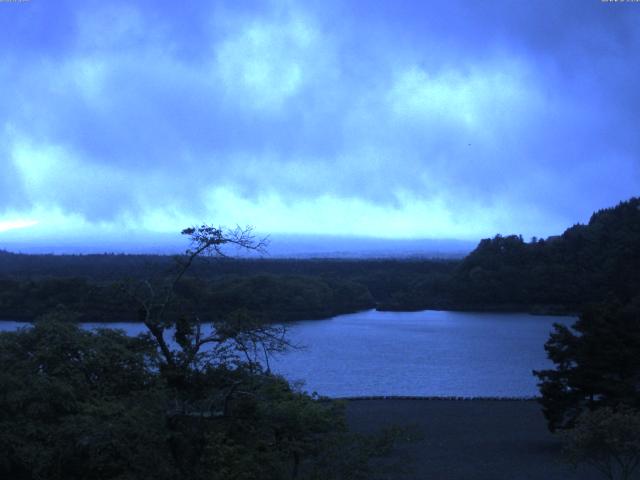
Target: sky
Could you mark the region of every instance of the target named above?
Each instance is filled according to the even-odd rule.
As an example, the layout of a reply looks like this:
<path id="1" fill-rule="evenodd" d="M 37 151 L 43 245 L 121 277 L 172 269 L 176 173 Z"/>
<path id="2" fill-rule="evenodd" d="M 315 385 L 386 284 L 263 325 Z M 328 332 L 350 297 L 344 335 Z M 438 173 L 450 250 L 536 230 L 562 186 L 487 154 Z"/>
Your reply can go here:
<path id="1" fill-rule="evenodd" d="M 428 238 L 480 239 L 500 233 L 542 237 L 559 233 L 572 224 L 588 221 L 591 212 L 637 195 L 640 182 L 640 2 L 595 0 L 301 1 L 84 1 L 0 0 L 0 248 L 6 239 L 23 241 L 148 236 L 172 233 L 192 224 L 253 225 L 257 231 L 272 234 L 310 234 L 407 239 Z"/>

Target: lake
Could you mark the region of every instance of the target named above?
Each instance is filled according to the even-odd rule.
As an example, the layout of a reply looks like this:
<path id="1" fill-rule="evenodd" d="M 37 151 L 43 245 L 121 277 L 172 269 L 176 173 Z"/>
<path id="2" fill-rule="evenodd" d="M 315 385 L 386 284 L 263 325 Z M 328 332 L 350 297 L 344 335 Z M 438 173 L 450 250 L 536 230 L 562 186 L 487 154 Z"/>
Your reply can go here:
<path id="1" fill-rule="evenodd" d="M 480 313 L 437 311 L 403 312 L 380 312 L 371 310 L 322 320 L 302 321 L 289 324 L 289 337 L 293 343 L 305 347 L 274 358 L 271 363 L 272 369 L 293 381 L 303 381 L 305 390 L 332 397 L 397 395 L 404 396 L 447 396 L 474 397 L 478 396 L 525 397 L 539 395 L 531 370 L 551 367 L 543 347 L 555 322 L 570 326 L 576 319 L 572 317 L 542 316 L 507 313 Z M 110 323 L 106 324 L 84 324 L 85 328 L 106 327 L 120 328 L 133 335 L 144 331 L 144 326 L 136 323 Z M 25 323 L 0 321 L 0 330 L 14 330 Z"/>

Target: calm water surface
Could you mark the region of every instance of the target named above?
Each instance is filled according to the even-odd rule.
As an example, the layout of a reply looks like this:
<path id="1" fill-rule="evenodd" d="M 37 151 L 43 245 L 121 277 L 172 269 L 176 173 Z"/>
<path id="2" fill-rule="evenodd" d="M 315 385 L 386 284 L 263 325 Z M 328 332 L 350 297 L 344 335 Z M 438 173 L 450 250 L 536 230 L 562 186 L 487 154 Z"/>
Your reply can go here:
<path id="1" fill-rule="evenodd" d="M 333 397 L 380 395 L 441 396 L 537 396 L 536 379 L 530 371 L 551 366 L 543 347 L 554 322 L 570 325 L 576 320 L 571 317 L 535 316 L 524 314 L 468 313 L 440 311 L 403 312 L 380 312 L 372 310 L 328 319 L 297 322 L 289 325 L 289 339 L 304 348 L 273 358 L 271 368 L 293 381 L 303 381 L 305 390 Z M 143 325 L 132 323 L 110 323 L 106 324 L 85 324 L 86 328 L 105 327 L 120 328 L 133 335 L 144 331 Z M 0 322 L 0 330 L 13 330 L 24 324 L 16 322 Z"/>

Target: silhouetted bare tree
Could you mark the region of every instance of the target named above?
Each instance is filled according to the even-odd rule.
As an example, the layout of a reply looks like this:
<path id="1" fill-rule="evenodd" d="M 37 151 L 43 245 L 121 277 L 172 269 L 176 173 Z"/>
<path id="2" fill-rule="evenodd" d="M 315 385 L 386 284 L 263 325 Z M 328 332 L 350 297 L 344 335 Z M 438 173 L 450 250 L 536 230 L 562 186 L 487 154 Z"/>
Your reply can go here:
<path id="1" fill-rule="evenodd" d="M 128 292 L 139 307 L 140 317 L 157 345 L 160 356 L 160 367 L 170 380 L 178 381 L 186 372 L 211 365 L 239 361 L 255 365 L 263 358 L 268 366 L 269 354 L 283 351 L 290 346 L 285 337 L 286 329 L 283 325 L 265 324 L 241 311 L 236 312 L 223 318 L 214 317 L 209 311 L 206 319 L 192 309 L 181 306 L 177 300 L 176 291 L 198 257 L 225 257 L 229 255 L 229 248 L 247 252 L 266 253 L 267 238 L 257 239 L 253 233 L 252 227 L 229 229 L 207 225 L 185 228 L 181 233 L 189 238 L 190 245 L 183 255 L 177 256 L 175 266 L 172 271 L 159 277 L 133 281 L 128 286 Z"/>

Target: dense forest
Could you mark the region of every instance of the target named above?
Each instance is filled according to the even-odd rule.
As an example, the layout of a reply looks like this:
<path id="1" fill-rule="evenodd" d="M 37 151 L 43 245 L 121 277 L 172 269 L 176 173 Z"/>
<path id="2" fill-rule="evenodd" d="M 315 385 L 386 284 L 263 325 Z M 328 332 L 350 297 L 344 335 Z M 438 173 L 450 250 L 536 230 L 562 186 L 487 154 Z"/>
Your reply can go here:
<path id="1" fill-rule="evenodd" d="M 347 430 L 343 404 L 300 391 L 268 369 L 268 357 L 291 348 L 284 326 L 262 316 L 251 315 L 250 308 L 235 308 L 231 315 L 211 319 L 212 330 L 203 332 L 198 301 L 200 284 L 186 274 L 201 256 L 221 256 L 221 244 L 235 244 L 250 252 L 260 250 L 262 245 L 244 230 L 225 230 L 204 225 L 181 232 L 192 240 L 190 247 L 176 263 L 172 271 L 155 278 L 134 278 L 118 287 L 122 296 L 138 307 L 147 332 L 131 338 L 122 331 L 108 329 L 84 330 L 77 324 L 78 314 L 62 303 L 38 319 L 33 327 L 0 333 L 0 478 L 25 479 L 132 479 L 136 478 L 177 479 L 316 479 L 374 478 L 371 460 L 390 452 L 401 431 L 392 429 L 373 436 L 353 434 Z M 77 290 L 79 285 L 70 280 L 68 291 Z"/>
<path id="2" fill-rule="evenodd" d="M 198 308 L 204 317 L 223 316 L 240 307 L 273 321 L 325 318 L 333 315 L 367 309 L 391 302 L 403 292 L 428 279 L 444 279 L 450 276 L 457 263 L 451 260 L 347 260 L 313 259 L 305 260 L 209 258 L 197 258 L 177 293 L 184 302 Z M 176 264 L 175 257 L 150 255 L 27 255 L 0 252 L 0 318 L 29 320 L 60 306 L 79 314 L 80 321 L 137 320 L 136 306 L 126 295 L 127 286 L 142 279 L 159 278 L 172 272 Z"/>
<path id="3" fill-rule="evenodd" d="M 457 310 L 502 310 L 565 313 L 581 312 L 585 306 L 602 302 L 626 304 L 638 295 L 640 284 L 640 199 L 633 198 L 614 207 L 601 210 L 593 214 L 587 225 L 577 224 L 566 230 L 562 235 L 541 239 L 532 238 L 528 243 L 519 235 L 501 236 L 481 240 L 477 248 L 452 269 L 450 275 L 436 279 L 431 276 L 411 285 L 394 299 L 396 304 L 386 305 L 399 310 L 433 308 Z"/>
<path id="4" fill-rule="evenodd" d="M 581 311 L 587 304 L 613 301 L 624 304 L 633 299 L 640 285 L 640 199 L 633 198 L 616 206 L 595 212 L 587 225 L 575 224 L 561 235 L 527 241 L 517 234 L 481 240 L 476 249 L 462 260 L 388 259 L 371 260 L 198 258 L 177 294 L 206 317 L 223 316 L 241 307 L 268 321 L 283 321 L 320 318 L 370 308 L 385 310 L 416 310 L 428 308 L 459 310 L 529 311 L 535 313 L 571 313 Z M 0 252 L 0 318 L 29 320 L 60 306 L 78 314 L 82 321 L 135 320 L 139 317 L 135 305 L 124 294 L 129 283 L 146 278 L 157 278 L 171 272 L 176 260 L 169 256 L 145 255 L 28 255 Z"/>
<path id="5" fill-rule="evenodd" d="M 575 225 L 567 230 L 560 236 L 526 243 L 519 237 L 496 237 L 492 240 L 483 240 L 474 252 L 464 260 L 452 279 L 452 283 L 457 287 L 453 292 L 454 302 L 487 305 L 493 302 L 504 305 L 511 303 L 532 308 L 537 305 L 562 307 L 574 311 L 581 310 L 587 303 L 616 302 L 626 304 L 639 294 L 640 282 L 640 199 L 634 198 L 615 207 L 601 210 L 593 214 L 587 225 Z"/>

